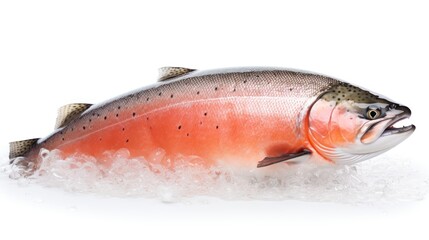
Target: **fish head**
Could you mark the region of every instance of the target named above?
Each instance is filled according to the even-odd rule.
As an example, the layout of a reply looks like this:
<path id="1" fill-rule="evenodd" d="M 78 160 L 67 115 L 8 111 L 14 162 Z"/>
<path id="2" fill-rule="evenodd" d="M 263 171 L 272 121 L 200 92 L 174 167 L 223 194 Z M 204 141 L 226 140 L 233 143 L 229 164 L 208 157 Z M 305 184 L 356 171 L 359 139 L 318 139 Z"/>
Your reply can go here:
<path id="1" fill-rule="evenodd" d="M 411 117 L 411 111 L 408 107 L 398 104 L 378 95 L 358 87 L 345 83 L 341 83 L 322 93 L 309 111 L 308 126 L 309 141 L 318 154 L 328 160 L 341 164 L 351 164 L 371 158 L 389 150 L 403 141 L 411 135 L 415 129 L 415 125 L 403 126 L 399 127 L 398 122 Z"/>

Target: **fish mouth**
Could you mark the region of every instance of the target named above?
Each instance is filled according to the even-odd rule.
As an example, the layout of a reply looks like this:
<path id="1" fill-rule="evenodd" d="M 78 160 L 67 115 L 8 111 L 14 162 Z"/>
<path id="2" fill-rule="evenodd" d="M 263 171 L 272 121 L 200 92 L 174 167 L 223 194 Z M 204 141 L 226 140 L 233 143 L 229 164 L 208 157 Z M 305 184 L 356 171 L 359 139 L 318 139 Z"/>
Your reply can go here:
<path id="1" fill-rule="evenodd" d="M 403 106 L 399 106 L 394 109 L 402 112 L 393 117 L 379 121 L 375 123 L 366 130 L 361 139 L 361 143 L 368 144 L 372 143 L 382 137 L 386 137 L 396 135 L 409 135 L 406 133 L 412 133 L 416 128 L 413 124 L 407 125 L 402 124 L 408 120 L 411 115 L 411 110 L 407 107 Z"/>
<path id="2" fill-rule="evenodd" d="M 410 117 L 406 117 L 399 119 L 395 122 L 394 122 L 386 128 L 383 132 L 380 137 L 389 136 L 389 135 L 398 134 L 410 131 L 414 131 L 415 130 L 415 126 L 413 125 L 412 124 L 407 126 L 403 125 L 402 127 L 398 127 L 394 126 L 400 124 L 400 122 L 405 122 L 402 120 L 405 120 L 409 118 Z"/>

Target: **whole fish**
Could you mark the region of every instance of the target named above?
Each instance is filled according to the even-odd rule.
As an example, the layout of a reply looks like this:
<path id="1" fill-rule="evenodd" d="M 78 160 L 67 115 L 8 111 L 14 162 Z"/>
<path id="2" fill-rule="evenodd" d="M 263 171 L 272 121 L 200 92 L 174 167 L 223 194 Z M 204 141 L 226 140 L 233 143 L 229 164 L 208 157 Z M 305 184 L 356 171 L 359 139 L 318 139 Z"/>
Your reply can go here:
<path id="1" fill-rule="evenodd" d="M 60 108 L 55 131 L 47 137 L 40 139 L 32 139 L 10 143 L 10 162 L 19 159 L 19 164 L 32 170 L 38 169 L 42 160 L 41 149 L 59 150 L 62 156 L 66 157 L 77 153 L 95 157 L 102 164 L 106 164 L 105 152 L 127 149 L 130 157 L 145 157 L 149 162 L 151 154 L 158 149 L 163 149 L 169 159 L 179 156 L 197 156 L 204 160 L 204 165 L 224 164 L 238 166 L 262 167 L 282 162 L 296 163 L 313 158 L 340 164 L 352 164 L 378 155 L 392 148 L 410 136 L 415 129 L 414 125 L 399 127 L 393 126 L 396 122 L 410 117 L 411 111 L 406 107 L 363 89 L 327 76 L 301 71 L 271 68 L 247 68 L 204 71 L 175 67 L 161 68 L 159 82 L 149 87 L 139 89 L 96 105 L 78 103 L 70 104 Z"/>

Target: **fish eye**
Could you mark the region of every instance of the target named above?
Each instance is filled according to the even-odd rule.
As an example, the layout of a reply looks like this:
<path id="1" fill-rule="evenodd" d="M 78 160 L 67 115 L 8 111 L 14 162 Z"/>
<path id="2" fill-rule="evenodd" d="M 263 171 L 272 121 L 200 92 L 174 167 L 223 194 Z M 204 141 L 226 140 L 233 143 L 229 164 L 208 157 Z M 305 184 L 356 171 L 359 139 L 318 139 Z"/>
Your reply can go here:
<path id="1" fill-rule="evenodd" d="M 380 117 L 382 112 L 381 112 L 380 108 L 373 106 L 371 106 L 367 108 L 366 118 L 370 120 L 372 120 L 376 119 Z"/>

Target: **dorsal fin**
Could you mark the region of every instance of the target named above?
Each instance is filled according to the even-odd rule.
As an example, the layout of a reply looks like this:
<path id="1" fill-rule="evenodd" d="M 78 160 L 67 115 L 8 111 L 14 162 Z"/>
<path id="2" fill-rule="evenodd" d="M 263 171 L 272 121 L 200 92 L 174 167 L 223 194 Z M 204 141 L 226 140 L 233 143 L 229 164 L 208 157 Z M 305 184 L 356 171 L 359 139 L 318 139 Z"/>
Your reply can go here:
<path id="1" fill-rule="evenodd" d="M 90 107 L 93 104 L 79 103 L 72 103 L 74 104 L 69 104 L 62 107 L 58 109 L 58 114 L 55 126 L 55 130 L 56 129 L 66 126 L 67 124 L 78 116 Z"/>
<path id="2" fill-rule="evenodd" d="M 190 72 L 195 71 L 195 69 L 191 69 L 180 67 L 163 67 L 159 69 L 159 75 L 158 82 L 164 81 L 172 78 L 186 74 Z"/>
<path id="3" fill-rule="evenodd" d="M 14 159 L 18 157 L 24 156 L 27 152 L 29 152 L 32 147 L 36 144 L 39 139 L 40 138 L 33 138 L 35 139 L 30 139 L 26 140 L 11 142 L 9 144 L 10 148 L 9 157 L 10 160 Z"/>

